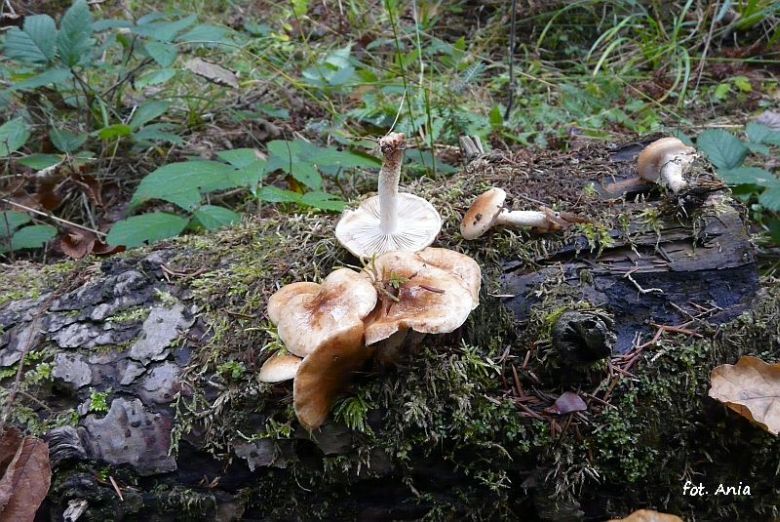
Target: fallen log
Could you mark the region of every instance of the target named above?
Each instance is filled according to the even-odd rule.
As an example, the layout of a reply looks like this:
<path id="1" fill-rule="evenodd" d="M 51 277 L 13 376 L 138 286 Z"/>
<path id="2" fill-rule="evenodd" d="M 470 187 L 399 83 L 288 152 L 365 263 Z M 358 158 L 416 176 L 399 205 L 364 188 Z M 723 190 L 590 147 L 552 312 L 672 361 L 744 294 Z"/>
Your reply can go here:
<path id="1" fill-rule="evenodd" d="M 461 173 L 447 179 L 414 181 L 409 190 L 425 195 L 439 210 L 446 224 L 437 244 L 469 254 L 481 263 L 484 275 L 482 303 L 459 333 L 426 339 L 421 350 L 390 369 L 367 365 L 321 430 L 310 435 L 294 421 L 289 384 L 263 385 L 255 377 L 263 361 L 280 346 L 264 313 L 267 299 L 281 284 L 324 277 L 334 267 L 357 263 L 334 240 L 335 217 L 289 209 L 265 209 L 260 218 L 211 236 L 190 236 L 103 260 L 5 267 L 0 278 L 0 361 L 4 421 L 47 438 L 54 470 L 52 488 L 40 514 L 54 520 L 79 511 L 78 520 L 125 519 L 262 520 L 385 520 L 444 519 L 600 520 L 646 507 L 709 519 L 754 520 L 775 508 L 778 441 L 706 397 L 710 369 L 748 352 L 777 361 L 780 295 L 773 281 L 759 278 L 741 207 L 699 164 L 697 189 L 672 198 L 657 190 L 619 198 L 599 193 L 601 185 L 633 175 L 631 158 L 605 149 L 584 149 L 578 153 L 476 157 Z M 543 205 L 588 216 L 590 221 L 560 235 L 497 230 L 475 242 L 463 242 L 456 229 L 472 199 L 491 184 L 508 191 L 515 209 Z M 690 498 L 682 495 L 683 476 L 712 483 L 750 482 L 752 497 Z M 587 407 L 564 413 L 552 406 L 565 391 L 577 394 Z"/>

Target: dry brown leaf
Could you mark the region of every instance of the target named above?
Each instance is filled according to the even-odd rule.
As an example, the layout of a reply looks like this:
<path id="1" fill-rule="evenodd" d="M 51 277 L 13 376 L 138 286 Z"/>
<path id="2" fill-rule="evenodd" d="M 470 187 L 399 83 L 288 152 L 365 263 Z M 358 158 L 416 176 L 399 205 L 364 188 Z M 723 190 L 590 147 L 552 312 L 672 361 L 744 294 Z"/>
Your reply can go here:
<path id="1" fill-rule="evenodd" d="M 661 513 L 651 510 L 637 510 L 626 517 L 621 519 L 614 519 L 608 522 L 685 522 L 681 518 L 675 515 Z"/>
<path id="2" fill-rule="evenodd" d="M 17 430 L 9 429 L 4 434 L 0 442 L 4 458 L 12 444 L 16 443 L 17 447 L 0 480 L 0 522 L 33 522 L 36 512 L 48 493 L 51 480 L 51 469 L 49 459 L 49 452 L 47 444 L 39 439 L 29 436 L 21 438 Z"/>
<path id="3" fill-rule="evenodd" d="M 587 410 L 587 405 L 580 396 L 575 393 L 567 391 L 560 395 L 553 405 L 545 410 L 550 413 L 560 415 Z"/>
<path id="4" fill-rule="evenodd" d="M 80 229 L 72 229 L 60 237 L 57 246 L 64 254 L 74 259 L 81 259 L 90 254 L 94 250 L 97 239 L 96 234 Z"/>
<path id="5" fill-rule="evenodd" d="M 239 89 L 239 84 L 237 76 L 232 72 L 218 65 L 207 62 L 199 58 L 192 58 L 185 63 L 185 68 L 197 75 L 202 77 L 211 82 L 221 85 Z"/>
<path id="6" fill-rule="evenodd" d="M 722 365 L 715 368 L 711 374 L 711 387 L 709 391 L 709 396 L 723 403 L 731 409 L 757 424 L 770 433 L 777 435 L 780 430 L 780 364 L 769 364 L 754 356 L 742 356 L 736 365 Z"/>
<path id="7" fill-rule="evenodd" d="M 766 126 L 776 131 L 780 131 L 780 112 L 769 111 L 765 111 L 762 115 L 755 120 L 757 124 L 758 123 Z"/>

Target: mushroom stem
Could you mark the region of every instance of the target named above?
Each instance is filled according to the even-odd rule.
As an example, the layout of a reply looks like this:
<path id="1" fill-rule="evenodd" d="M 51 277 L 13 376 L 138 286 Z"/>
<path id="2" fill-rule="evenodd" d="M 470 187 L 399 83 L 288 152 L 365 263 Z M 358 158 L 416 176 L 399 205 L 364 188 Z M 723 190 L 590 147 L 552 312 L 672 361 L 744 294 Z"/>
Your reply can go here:
<path id="1" fill-rule="evenodd" d="M 495 218 L 495 224 L 511 226 L 512 227 L 522 227 L 547 228 L 549 224 L 546 214 L 539 211 L 508 211 L 504 210 Z"/>
<path id="2" fill-rule="evenodd" d="M 403 135 L 398 139 L 396 134 L 392 134 L 380 141 L 380 144 L 385 160 L 379 174 L 378 186 L 380 217 L 380 229 L 382 233 L 389 235 L 396 232 L 397 222 L 397 199 L 403 153 Z"/>
<path id="3" fill-rule="evenodd" d="M 674 193 L 678 193 L 688 185 L 683 176 L 684 165 L 685 161 L 677 154 L 663 165 L 660 171 L 660 176 L 671 190 Z"/>

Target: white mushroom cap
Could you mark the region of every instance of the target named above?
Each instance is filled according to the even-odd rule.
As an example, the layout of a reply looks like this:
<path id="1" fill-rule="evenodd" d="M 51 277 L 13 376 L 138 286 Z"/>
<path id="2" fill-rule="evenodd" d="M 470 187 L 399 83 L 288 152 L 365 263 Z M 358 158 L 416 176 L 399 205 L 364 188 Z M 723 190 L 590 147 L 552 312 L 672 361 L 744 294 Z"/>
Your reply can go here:
<path id="1" fill-rule="evenodd" d="M 687 181 L 683 178 L 686 171 L 696 157 L 696 152 L 694 148 L 686 145 L 676 137 L 665 137 L 651 143 L 640 153 L 637 162 L 638 174 L 640 178 L 653 182 L 667 185 L 675 194 L 687 186 Z"/>
<path id="2" fill-rule="evenodd" d="M 400 330 L 409 329 L 422 333 L 446 333 L 454 331 L 464 323 L 473 308 L 473 300 L 471 292 L 459 277 L 425 262 L 418 254 L 405 252 L 391 252 L 378 257 L 364 271 L 367 278 L 378 279 L 375 284 L 383 284 L 386 292 L 395 296 L 394 300 L 380 291 L 380 303 L 365 322 L 365 341 L 367 346 L 388 338 Z"/>
<path id="3" fill-rule="evenodd" d="M 441 219 L 435 208 L 427 200 L 408 193 L 398 193 L 396 197 L 397 213 L 396 232 L 388 233 L 383 232 L 381 226 L 380 196 L 374 196 L 364 201 L 356 210 L 346 211 L 337 225 L 335 234 L 340 243 L 356 257 L 369 257 L 393 251 L 418 251 L 430 245 L 436 239 L 441 227 Z"/>
<path id="4" fill-rule="evenodd" d="M 281 382 L 293 379 L 302 360 L 300 357 L 289 355 L 276 355 L 269 358 L 265 361 L 258 374 L 258 381 L 266 383 L 274 383 Z"/>
<path id="5" fill-rule="evenodd" d="M 336 228 L 336 236 L 340 243 L 357 257 L 369 257 L 392 251 L 406 251 L 413 252 L 423 249 L 432 243 L 441 229 L 441 219 L 435 208 L 423 198 L 407 193 L 398 193 L 404 145 L 404 135 L 399 133 L 392 133 L 380 140 L 380 147 L 385 157 L 378 181 L 378 195 L 365 200 L 356 210 L 345 211 Z"/>
<path id="6" fill-rule="evenodd" d="M 503 206 L 507 196 L 506 192 L 499 188 L 492 188 L 478 196 L 465 215 L 459 228 L 464 239 L 471 240 L 478 238 L 493 226 L 496 220 L 503 210 Z"/>
<path id="7" fill-rule="evenodd" d="M 279 336 L 291 354 L 304 357 L 325 343 L 362 323 L 363 318 L 369 314 L 376 305 L 377 293 L 372 284 L 355 271 L 345 268 L 334 271 L 319 285 L 311 283 L 294 283 L 283 288 L 269 298 L 268 307 L 268 317 L 276 324 Z"/>

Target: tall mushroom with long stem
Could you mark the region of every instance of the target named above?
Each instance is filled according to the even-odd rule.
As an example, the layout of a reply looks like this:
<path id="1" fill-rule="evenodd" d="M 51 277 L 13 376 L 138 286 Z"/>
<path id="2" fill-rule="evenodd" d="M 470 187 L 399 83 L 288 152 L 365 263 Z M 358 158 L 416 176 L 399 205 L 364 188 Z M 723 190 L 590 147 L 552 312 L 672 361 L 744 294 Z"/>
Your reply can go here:
<path id="1" fill-rule="evenodd" d="M 433 243 L 441 228 L 441 219 L 437 211 L 428 201 L 415 195 L 398 191 L 405 142 L 404 135 L 400 133 L 391 133 L 379 140 L 380 148 L 384 156 L 384 162 L 379 174 L 378 187 L 378 195 L 365 200 L 356 210 L 346 210 L 336 227 L 336 236 L 340 243 L 357 257 L 370 257 L 393 251 L 416 252 Z"/>

